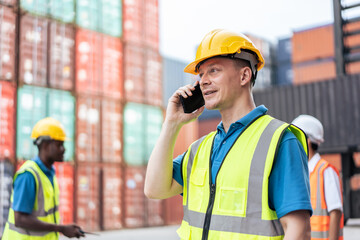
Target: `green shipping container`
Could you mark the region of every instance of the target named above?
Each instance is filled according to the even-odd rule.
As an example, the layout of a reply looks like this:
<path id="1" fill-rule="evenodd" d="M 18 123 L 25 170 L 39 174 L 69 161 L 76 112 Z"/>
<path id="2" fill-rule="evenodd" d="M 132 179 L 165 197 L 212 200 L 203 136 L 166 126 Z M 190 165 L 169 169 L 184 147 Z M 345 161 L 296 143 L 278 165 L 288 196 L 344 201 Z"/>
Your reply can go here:
<path id="1" fill-rule="evenodd" d="M 99 31 L 99 27 L 98 27 L 101 14 L 98 7 L 99 0 L 77 0 L 76 3 L 76 12 L 77 10 L 76 17 L 76 24 L 81 27 L 95 31 Z"/>
<path id="2" fill-rule="evenodd" d="M 102 33 L 110 35 L 116 37 L 121 37 L 122 33 L 122 8 L 121 1 L 119 0 L 103 0 L 102 3 L 102 15 L 101 19 L 102 19 L 100 30 Z"/>
<path id="3" fill-rule="evenodd" d="M 24 86 L 18 89 L 17 116 L 17 145 L 16 150 L 18 159 L 22 159 L 26 160 L 32 158 L 38 154 L 38 151 L 31 138 L 31 131 L 36 122 L 47 116 L 51 116 L 60 121 L 61 121 L 69 138 L 73 140 L 74 136 L 75 112 L 75 100 L 69 92 L 33 86 Z M 66 150 L 64 158 L 65 161 L 73 161 L 74 157 L 74 141 L 69 141 L 64 143 Z"/>
<path id="4" fill-rule="evenodd" d="M 20 3 L 20 7 L 23 9 L 32 13 L 40 15 L 45 16 L 48 14 L 48 0 L 21 0 Z"/>
<path id="5" fill-rule="evenodd" d="M 124 154 L 125 162 L 129 165 L 135 166 L 144 165 L 145 162 L 144 159 L 146 149 L 145 149 L 144 112 L 144 105 L 135 103 L 127 103 L 124 109 Z"/>
<path id="6" fill-rule="evenodd" d="M 50 13 L 51 17 L 59 20 L 63 22 L 70 23 L 74 22 L 75 16 L 75 0 L 48 0 L 51 2 L 50 5 Z"/>
<path id="7" fill-rule="evenodd" d="M 17 129 L 16 148 L 17 158 L 27 160 L 32 158 L 39 153 L 37 149 L 33 144 L 33 140 L 31 138 L 31 133 L 32 129 L 36 122 L 46 117 L 47 89 L 45 88 L 29 86 L 25 86 L 18 89 L 17 102 Z"/>
<path id="8" fill-rule="evenodd" d="M 74 155 L 75 125 L 75 99 L 70 92 L 52 89 L 49 89 L 48 106 L 48 116 L 52 117 L 60 121 L 63 125 L 65 129 L 66 135 L 69 140 L 64 142 L 65 149 L 65 153 L 64 157 L 65 161 L 74 161 Z"/>
<path id="9" fill-rule="evenodd" d="M 153 106 L 148 105 L 145 107 L 146 123 L 145 122 L 146 130 L 146 151 L 145 156 L 146 164 L 148 160 L 154 147 L 157 140 L 160 134 L 163 121 L 163 113 L 161 108 Z"/>

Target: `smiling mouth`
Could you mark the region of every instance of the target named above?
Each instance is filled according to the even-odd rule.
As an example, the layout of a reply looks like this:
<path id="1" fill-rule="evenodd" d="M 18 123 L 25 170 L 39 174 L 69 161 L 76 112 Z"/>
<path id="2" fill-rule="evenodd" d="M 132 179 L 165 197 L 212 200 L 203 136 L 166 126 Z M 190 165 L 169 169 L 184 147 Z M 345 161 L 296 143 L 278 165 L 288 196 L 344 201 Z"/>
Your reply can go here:
<path id="1" fill-rule="evenodd" d="M 216 92 L 217 91 L 208 91 L 207 93 L 206 91 L 204 95 L 207 96 L 212 94 Z"/>

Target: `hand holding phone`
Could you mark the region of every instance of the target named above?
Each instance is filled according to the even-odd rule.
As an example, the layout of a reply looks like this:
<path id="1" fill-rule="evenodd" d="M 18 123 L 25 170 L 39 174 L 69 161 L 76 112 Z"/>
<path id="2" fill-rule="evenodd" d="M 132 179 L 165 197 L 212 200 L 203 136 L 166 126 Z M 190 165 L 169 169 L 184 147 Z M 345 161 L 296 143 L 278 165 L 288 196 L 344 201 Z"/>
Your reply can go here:
<path id="1" fill-rule="evenodd" d="M 180 96 L 180 100 L 185 113 L 191 113 L 195 111 L 197 109 L 205 105 L 205 102 L 200 88 L 200 84 L 198 84 L 195 86 L 195 90 L 191 91 L 192 92 L 192 96 L 188 96 L 187 98 Z"/>

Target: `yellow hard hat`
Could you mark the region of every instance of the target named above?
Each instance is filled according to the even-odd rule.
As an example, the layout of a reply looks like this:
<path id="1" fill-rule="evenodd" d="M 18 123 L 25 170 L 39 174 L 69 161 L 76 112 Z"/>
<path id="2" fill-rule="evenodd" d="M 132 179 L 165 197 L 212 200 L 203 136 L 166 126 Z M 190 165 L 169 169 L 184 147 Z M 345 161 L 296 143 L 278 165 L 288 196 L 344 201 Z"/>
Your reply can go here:
<path id="1" fill-rule="evenodd" d="M 184 72 L 194 74 L 198 74 L 198 65 L 205 60 L 215 56 L 227 56 L 232 55 L 233 58 L 238 58 L 246 60 L 250 62 L 251 67 L 254 74 L 258 71 L 264 66 L 265 62 L 264 58 L 260 52 L 252 42 L 249 38 L 244 35 L 221 29 L 216 29 L 207 34 L 202 41 L 197 49 L 196 57 L 195 61 L 194 61 L 185 67 Z M 249 52 L 247 51 L 252 51 L 255 55 Z"/>
<path id="2" fill-rule="evenodd" d="M 47 117 L 37 122 L 33 128 L 31 136 L 32 139 L 37 139 L 40 137 L 47 137 L 50 139 L 54 140 L 63 141 L 67 140 L 65 131 L 61 123 L 57 120 L 53 118 L 49 117 Z"/>

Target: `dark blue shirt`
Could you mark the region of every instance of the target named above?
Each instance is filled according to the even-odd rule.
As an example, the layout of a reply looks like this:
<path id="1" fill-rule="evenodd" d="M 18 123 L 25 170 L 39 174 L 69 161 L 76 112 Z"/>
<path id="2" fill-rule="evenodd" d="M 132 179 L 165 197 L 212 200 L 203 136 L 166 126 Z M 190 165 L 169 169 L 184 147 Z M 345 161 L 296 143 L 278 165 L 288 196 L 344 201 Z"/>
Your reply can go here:
<path id="1" fill-rule="evenodd" d="M 301 144 L 292 132 L 286 130 L 282 138 L 269 180 L 269 206 L 277 212 L 278 219 L 290 212 L 298 210 L 308 210 L 312 213 L 310 197 L 310 191 L 308 167 L 307 163 L 308 159 L 304 150 Z M 225 130 L 221 121 L 217 128 L 217 133 L 214 138 L 213 149 L 211 156 L 212 166 L 211 170 L 212 182 L 214 183 L 221 164 L 227 153 L 239 135 L 245 128 L 250 123 L 256 118 L 266 113 L 268 109 L 261 105 L 239 120 L 231 124 L 226 134 Z M 184 153 L 173 160 L 173 177 L 177 182 L 183 186 L 183 181 L 181 171 L 181 161 L 184 155 Z"/>
<path id="2" fill-rule="evenodd" d="M 31 214 L 34 206 L 36 194 L 36 183 L 33 175 L 30 172 L 26 171 L 18 175 L 14 183 L 13 204 L 13 210 L 19 212 Z M 53 166 L 49 170 L 40 159 L 38 156 L 29 161 L 35 161 L 40 168 L 45 174 L 49 179 L 53 186 L 53 178 L 55 174 L 55 170 Z"/>

